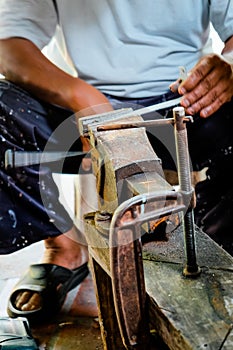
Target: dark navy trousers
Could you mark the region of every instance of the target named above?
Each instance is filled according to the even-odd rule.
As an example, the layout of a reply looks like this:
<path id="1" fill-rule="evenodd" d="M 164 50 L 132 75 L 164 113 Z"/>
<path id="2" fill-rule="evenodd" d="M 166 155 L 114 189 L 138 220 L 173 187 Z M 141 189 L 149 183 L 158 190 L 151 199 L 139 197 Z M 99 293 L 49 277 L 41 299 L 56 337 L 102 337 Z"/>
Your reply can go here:
<path id="1" fill-rule="evenodd" d="M 20 88 L 7 81 L 0 81 L 0 154 L 1 158 L 0 169 L 0 254 L 10 253 L 33 243 L 44 239 L 50 236 L 58 235 L 67 231 L 73 226 L 73 221 L 58 200 L 59 192 L 52 177 L 54 171 L 78 173 L 80 164 L 74 161 L 67 164 L 55 162 L 50 164 L 35 165 L 5 169 L 4 157 L 6 150 L 11 149 L 17 151 L 32 151 L 41 152 L 45 148 L 49 151 L 67 151 L 74 148 L 74 143 L 81 151 L 81 145 L 73 113 L 61 108 L 42 103 Z M 63 122 L 65 127 L 58 128 Z M 54 129 L 58 131 L 53 134 Z"/>

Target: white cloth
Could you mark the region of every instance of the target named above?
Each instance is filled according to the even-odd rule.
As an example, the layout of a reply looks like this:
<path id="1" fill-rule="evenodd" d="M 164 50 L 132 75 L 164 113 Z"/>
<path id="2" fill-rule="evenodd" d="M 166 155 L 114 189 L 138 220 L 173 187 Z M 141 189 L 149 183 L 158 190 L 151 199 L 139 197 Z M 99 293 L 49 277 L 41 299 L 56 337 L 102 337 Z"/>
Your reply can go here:
<path id="1" fill-rule="evenodd" d="M 179 72 L 178 66 L 185 66 L 189 71 L 209 47 L 210 20 L 223 41 L 233 35 L 233 0 L 99 0 L 57 0 L 60 20 L 66 42 L 68 52 L 80 77 L 104 92 L 117 96 L 124 96 L 133 98 L 155 96 L 167 91 L 169 84 L 177 78 Z M 0 0 L 0 39 L 15 36 L 27 38 L 32 41 L 41 49 L 48 44 L 55 31 L 57 23 L 57 18 L 52 0 Z M 53 57 L 53 61 L 57 59 Z"/>

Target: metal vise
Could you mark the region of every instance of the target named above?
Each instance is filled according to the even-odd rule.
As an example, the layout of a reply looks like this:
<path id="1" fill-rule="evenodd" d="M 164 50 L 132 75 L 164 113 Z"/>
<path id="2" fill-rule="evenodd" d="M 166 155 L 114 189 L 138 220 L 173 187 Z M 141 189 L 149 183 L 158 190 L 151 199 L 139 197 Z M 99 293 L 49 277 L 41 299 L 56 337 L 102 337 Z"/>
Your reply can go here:
<path id="1" fill-rule="evenodd" d="M 89 247 L 93 270 L 100 316 L 102 335 L 106 349 L 148 349 L 149 335 L 146 308 L 146 295 L 143 271 L 141 236 L 146 232 L 152 230 L 156 232 L 156 228 L 162 223 L 173 222 L 180 218 L 183 225 L 186 248 L 186 265 L 184 269 L 184 275 L 190 277 L 199 275 L 200 270 L 196 263 L 193 214 L 193 193 L 189 165 L 186 126 L 187 118 L 184 114 L 184 108 L 178 107 L 173 109 L 173 119 L 161 119 L 148 122 L 143 120 L 139 114 L 129 109 L 123 109 L 99 115 L 81 118 L 79 128 L 82 135 L 89 138 L 92 149 L 91 154 L 94 173 L 96 177 L 98 201 L 98 211 L 85 215 L 85 232 Z M 173 124 L 176 142 L 179 184 L 179 190 L 175 191 L 165 180 L 161 162 L 152 148 L 146 133 L 146 127 L 149 123 L 155 125 Z"/>

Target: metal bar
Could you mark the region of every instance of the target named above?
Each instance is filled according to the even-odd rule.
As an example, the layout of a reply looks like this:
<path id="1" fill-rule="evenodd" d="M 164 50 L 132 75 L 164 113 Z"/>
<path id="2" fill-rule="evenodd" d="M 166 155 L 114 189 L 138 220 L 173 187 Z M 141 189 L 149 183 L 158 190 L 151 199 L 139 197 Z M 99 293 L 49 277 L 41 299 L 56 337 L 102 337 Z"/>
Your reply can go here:
<path id="1" fill-rule="evenodd" d="M 166 118 L 168 119 L 164 119 L 150 120 L 145 121 L 125 122 L 118 122 L 111 124 L 101 125 L 97 126 L 97 131 L 102 131 L 113 130 L 131 128 L 135 128 L 153 126 L 158 126 L 169 125 L 174 123 L 174 118 Z"/>
<path id="2" fill-rule="evenodd" d="M 143 115 L 160 110 L 173 107 L 180 104 L 181 98 L 182 97 L 178 97 L 178 98 L 163 102 L 149 106 L 145 107 L 129 112 L 127 112 L 120 117 L 125 118 L 131 117 L 137 115 Z"/>
<path id="3" fill-rule="evenodd" d="M 167 118 L 165 119 L 158 119 L 142 121 L 128 122 L 118 122 L 111 124 L 101 125 L 97 126 L 97 131 L 103 131 L 114 130 L 132 128 L 136 128 L 154 126 L 174 125 L 175 121 L 174 118 Z M 192 117 L 190 116 L 185 116 L 183 121 L 193 121 Z"/>
<path id="4" fill-rule="evenodd" d="M 43 163 L 47 163 L 56 161 L 70 157 L 82 157 L 87 156 L 88 153 L 84 152 L 63 152 L 65 151 L 57 152 L 48 152 L 50 151 L 42 152 L 34 152 L 20 151 L 16 151 L 9 149 L 5 151 L 5 168 L 7 169 L 16 167 L 27 166 Z"/>

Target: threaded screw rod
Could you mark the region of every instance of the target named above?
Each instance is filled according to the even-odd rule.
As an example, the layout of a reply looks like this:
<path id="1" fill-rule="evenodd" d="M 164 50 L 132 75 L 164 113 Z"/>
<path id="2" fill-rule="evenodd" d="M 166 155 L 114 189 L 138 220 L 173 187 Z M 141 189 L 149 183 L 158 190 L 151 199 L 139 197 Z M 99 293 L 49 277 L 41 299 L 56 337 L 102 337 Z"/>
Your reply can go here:
<path id="1" fill-rule="evenodd" d="M 176 145 L 177 164 L 178 170 L 178 177 L 179 181 L 180 191 L 183 195 L 187 209 L 187 211 L 182 213 L 182 222 L 184 234 L 184 238 L 186 257 L 186 266 L 184 267 L 183 274 L 187 277 L 194 277 L 200 274 L 200 269 L 197 264 L 196 258 L 195 237 L 195 229 L 193 207 L 193 190 L 191 180 L 188 146 L 188 142 L 186 125 L 187 117 L 185 117 L 185 112 L 183 107 L 175 107 L 173 110 L 174 125 L 174 129 Z"/>

